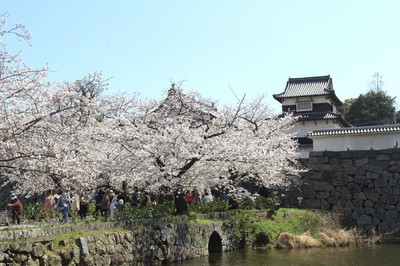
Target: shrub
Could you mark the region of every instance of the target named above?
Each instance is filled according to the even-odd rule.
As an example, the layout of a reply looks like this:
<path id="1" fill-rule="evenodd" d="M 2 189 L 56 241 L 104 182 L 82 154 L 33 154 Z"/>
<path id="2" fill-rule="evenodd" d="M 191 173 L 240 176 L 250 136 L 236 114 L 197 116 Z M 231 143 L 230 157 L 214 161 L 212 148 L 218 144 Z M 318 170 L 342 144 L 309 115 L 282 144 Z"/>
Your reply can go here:
<path id="1" fill-rule="evenodd" d="M 223 200 L 216 199 L 216 200 L 207 203 L 201 202 L 197 203 L 189 207 L 191 212 L 206 214 L 206 213 L 223 212 L 227 211 L 228 209 L 228 202 Z"/>
<path id="2" fill-rule="evenodd" d="M 44 211 L 42 209 L 42 204 L 36 203 L 29 203 L 24 205 L 24 210 L 23 210 L 25 218 L 25 219 L 29 221 L 38 222 L 46 220 L 54 220 L 54 219 L 58 220 L 62 217 L 61 213 L 56 210 Z"/>
<path id="3" fill-rule="evenodd" d="M 88 211 L 87 215 L 89 216 L 93 216 L 94 214 L 95 208 L 96 208 L 94 203 L 93 202 L 89 202 L 91 203 L 88 203 Z"/>
<path id="4" fill-rule="evenodd" d="M 125 221 L 141 219 L 148 219 L 166 217 L 172 215 L 175 211 L 175 207 L 173 202 L 166 202 L 162 204 L 153 205 L 147 208 L 142 206 L 138 207 L 133 207 L 127 204 L 126 208 L 122 211 L 115 210 L 114 215 L 115 213 L 114 219 L 120 221 Z"/>
<path id="5" fill-rule="evenodd" d="M 251 210 L 255 208 L 255 203 L 250 197 L 246 197 L 240 200 L 238 200 L 239 209 L 246 210 Z"/>
<path id="6" fill-rule="evenodd" d="M 29 203 L 24 205 L 24 214 L 26 219 L 30 221 L 39 221 L 44 219 L 45 217 L 44 211 L 43 213 L 41 209 L 42 206 L 38 203 L 33 204 Z"/>
<path id="7" fill-rule="evenodd" d="M 232 240 L 235 246 L 239 248 L 245 248 L 247 240 L 251 241 L 257 228 L 253 219 L 248 215 L 242 211 L 236 209 L 232 215 L 229 220 L 225 220 L 223 223 L 222 228 L 225 232 L 227 232 L 229 236 Z"/>
<path id="8" fill-rule="evenodd" d="M 254 208 L 259 210 L 264 209 L 269 209 L 276 208 L 276 206 L 280 206 L 281 205 L 281 201 L 279 197 L 275 196 L 268 197 L 258 196 L 254 201 Z"/>

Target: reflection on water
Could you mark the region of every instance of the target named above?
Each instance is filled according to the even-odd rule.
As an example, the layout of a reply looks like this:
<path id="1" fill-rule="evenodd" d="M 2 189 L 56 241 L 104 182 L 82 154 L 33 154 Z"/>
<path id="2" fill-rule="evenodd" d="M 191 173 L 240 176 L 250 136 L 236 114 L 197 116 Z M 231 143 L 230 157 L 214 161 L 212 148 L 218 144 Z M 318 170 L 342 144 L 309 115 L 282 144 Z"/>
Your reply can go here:
<path id="1" fill-rule="evenodd" d="M 306 249 L 284 250 L 254 250 L 250 249 L 225 253 L 214 253 L 207 257 L 186 261 L 185 262 L 171 265 L 189 266 L 226 266 L 247 265 L 251 266 L 264 265 L 283 265 L 288 266 L 293 265 L 298 266 L 321 265 L 366 266 L 373 266 L 400 265 L 400 245 L 389 245 L 385 245 L 358 247 L 340 248 L 320 248 Z"/>

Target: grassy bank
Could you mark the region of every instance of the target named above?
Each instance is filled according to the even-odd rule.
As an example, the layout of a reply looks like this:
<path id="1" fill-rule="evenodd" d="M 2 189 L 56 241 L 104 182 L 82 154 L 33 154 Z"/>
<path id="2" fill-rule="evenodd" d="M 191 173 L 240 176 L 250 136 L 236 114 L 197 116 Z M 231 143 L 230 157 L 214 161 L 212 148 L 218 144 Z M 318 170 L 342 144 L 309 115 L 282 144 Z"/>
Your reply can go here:
<path id="1" fill-rule="evenodd" d="M 355 228 L 346 228 L 342 227 L 343 216 L 324 211 L 288 208 L 281 208 L 274 212 L 267 208 L 263 209 L 252 209 L 226 210 L 226 206 L 219 202 L 213 204 L 195 206 L 197 212 L 191 211 L 188 216 L 173 215 L 173 204 L 158 205 L 151 208 L 137 209 L 129 209 L 116 215 L 116 224 L 126 225 L 126 221 L 157 219 L 165 223 L 196 223 L 201 224 L 222 223 L 224 232 L 234 241 L 236 247 L 251 246 L 257 248 L 275 247 L 282 248 L 337 247 L 353 245 L 376 243 L 382 241 L 382 235 L 374 235 L 364 236 Z M 103 222 L 91 220 L 84 222 L 75 222 L 67 226 L 79 227 L 74 233 L 62 234 L 56 237 L 56 242 L 75 239 L 81 236 L 85 236 L 103 232 L 88 228 Z M 44 224 L 37 223 L 34 227 L 48 228 L 65 226 L 58 223 Z M 12 230 L 27 229 L 31 226 L 14 226 L 2 228 L 0 230 Z M 123 230 L 121 226 L 112 230 Z"/>
<path id="2" fill-rule="evenodd" d="M 298 248 L 321 247 L 328 246 L 333 247 L 337 247 L 353 245 L 358 245 L 362 243 L 376 243 L 380 238 L 376 236 L 365 237 L 355 228 L 346 229 L 342 227 L 340 215 L 322 211 L 286 208 L 281 208 L 272 216 L 267 218 L 269 212 L 259 211 L 238 211 L 234 213 L 230 219 L 224 222 L 224 227 L 230 235 L 239 246 L 267 247 L 286 248 Z"/>
<path id="3" fill-rule="evenodd" d="M 217 218 L 238 248 L 247 246 L 260 247 L 294 248 L 324 246 L 348 246 L 353 244 L 357 245 L 363 243 L 376 243 L 382 240 L 382 235 L 374 235 L 364 236 L 356 228 L 346 228 L 342 226 L 344 219 L 341 215 L 323 211 L 289 208 L 278 208 L 283 205 L 276 196 L 265 198 L 260 196 L 255 199 L 245 198 L 237 201 L 237 210 L 229 210 L 228 202 L 217 200 L 206 204 L 201 202 L 193 205 L 189 205 L 188 216 L 176 215 L 176 210 L 173 202 L 167 202 L 163 204 L 153 205 L 148 208 L 135 208 L 128 205 L 123 212 L 116 212 L 113 221 L 125 223 L 130 221 L 166 218 L 179 223 L 197 223 L 206 224 L 216 222 L 209 217 Z M 26 214 L 29 220 L 35 221 L 48 219 L 37 205 L 27 209 Z M 93 215 L 94 206 L 90 206 L 86 223 L 93 223 Z M 53 212 L 52 215 L 60 215 Z"/>

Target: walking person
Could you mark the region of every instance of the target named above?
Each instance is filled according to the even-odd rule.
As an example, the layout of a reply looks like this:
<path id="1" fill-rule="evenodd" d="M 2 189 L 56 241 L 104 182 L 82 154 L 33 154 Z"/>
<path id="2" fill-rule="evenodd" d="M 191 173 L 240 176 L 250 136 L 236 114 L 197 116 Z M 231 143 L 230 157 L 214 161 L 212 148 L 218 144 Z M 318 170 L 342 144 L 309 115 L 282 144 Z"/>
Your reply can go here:
<path id="1" fill-rule="evenodd" d="M 111 200 L 109 196 L 113 191 L 112 190 L 107 193 L 104 193 L 103 198 L 102 196 L 101 208 L 101 212 L 103 217 L 106 222 L 107 219 L 107 214 L 109 213 L 110 207 L 110 202 Z"/>
<path id="2" fill-rule="evenodd" d="M 204 194 L 203 199 L 202 199 L 204 203 L 208 203 L 212 201 L 213 201 L 213 199 L 211 195 L 206 191 Z"/>
<path id="3" fill-rule="evenodd" d="M 188 214 L 188 209 L 187 202 L 185 198 L 184 193 L 181 191 L 180 190 L 176 191 L 175 201 L 176 213 L 176 214 L 180 215 L 184 214 Z"/>
<path id="4" fill-rule="evenodd" d="M 93 214 L 95 220 L 97 220 L 100 213 L 101 216 L 102 212 L 102 203 L 103 197 L 105 193 L 102 189 L 99 189 L 95 196 L 94 200 L 95 206 L 95 210 Z"/>
<path id="5" fill-rule="evenodd" d="M 44 202 L 42 208 L 45 214 L 45 218 L 47 222 L 48 221 L 53 217 L 54 206 L 56 205 L 56 200 L 53 194 L 52 190 L 48 190 L 45 195 Z"/>
<path id="6" fill-rule="evenodd" d="M 118 204 L 117 203 L 116 207 L 118 211 L 123 211 L 126 207 L 124 203 L 124 200 L 123 199 L 119 199 Z"/>
<path id="7" fill-rule="evenodd" d="M 188 191 L 186 196 L 186 200 L 189 205 L 193 205 L 197 202 L 197 198 L 196 191 L 194 190 L 190 191 L 192 192 Z"/>
<path id="8" fill-rule="evenodd" d="M 78 213 L 81 220 L 84 221 L 86 220 L 88 211 L 88 202 L 86 198 L 84 197 L 82 197 L 80 203 L 80 205 Z"/>
<path id="9" fill-rule="evenodd" d="M 152 204 L 152 200 L 149 192 L 147 191 L 143 194 L 145 194 L 145 196 L 143 200 L 143 205 L 147 208 L 151 206 Z"/>
<path id="10" fill-rule="evenodd" d="M 58 195 L 59 193 L 59 198 L 57 202 L 57 208 L 62 214 L 62 219 L 61 224 L 67 223 L 70 209 L 70 203 L 71 199 L 69 194 L 64 191 L 65 190 L 60 189 Z"/>
<path id="11" fill-rule="evenodd" d="M 110 220 L 113 220 L 114 216 L 114 210 L 116 207 L 117 202 L 118 200 L 118 196 L 116 195 L 112 192 L 113 193 L 110 193 L 109 197 L 111 198 L 110 205 Z"/>
<path id="12" fill-rule="evenodd" d="M 56 201 L 53 194 L 51 190 L 48 190 L 46 193 L 44 200 L 44 202 L 42 208 L 43 211 L 51 211 L 53 210 L 56 203 Z"/>
<path id="13" fill-rule="evenodd" d="M 130 201 L 131 199 L 131 206 L 134 207 L 138 207 L 139 205 L 139 190 L 137 186 L 134 187 L 134 193 L 133 191 Z"/>
<path id="14" fill-rule="evenodd" d="M 80 209 L 80 198 L 79 193 L 80 192 L 76 191 L 72 194 L 71 201 L 71 210 L 70 214 L 73 221 L 75 221 L 76 218 L 75 217 L 78 213 Z"/>
<path id="15" fill-rule="evenodd" d="M 12 222 L 15 224 L 20 224 L 22 217 L 23 206 L 19 199 L 18 198 L 15 193 L 11 193 L 10 198 L 10 202 L 9 200 L 8 206 L 11 207 L 12 215 Z"/>

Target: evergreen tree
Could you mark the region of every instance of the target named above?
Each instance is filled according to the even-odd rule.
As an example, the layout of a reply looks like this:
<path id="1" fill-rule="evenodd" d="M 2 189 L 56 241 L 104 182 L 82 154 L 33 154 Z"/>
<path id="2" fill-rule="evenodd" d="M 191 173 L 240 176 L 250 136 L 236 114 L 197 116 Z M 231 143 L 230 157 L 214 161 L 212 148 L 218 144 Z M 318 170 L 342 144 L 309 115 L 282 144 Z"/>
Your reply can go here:
<path id="1" fill-rule="evenodd" d="M 359 98 L 354 98 L 346 99 L 344 105 L 339 110 L 340 112 L 349 123 L 355 126 L 367 126 L 388 124 L 392 124 L 395 110 L 395 99 L 388 95 L 382 88 L 381 76 L 377 73 L 374 76 L 374 80 L 370 84 L 370 89 L 367 93 L 359 95 Z"/>

